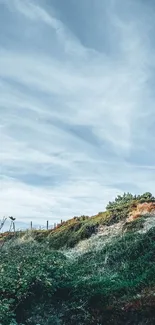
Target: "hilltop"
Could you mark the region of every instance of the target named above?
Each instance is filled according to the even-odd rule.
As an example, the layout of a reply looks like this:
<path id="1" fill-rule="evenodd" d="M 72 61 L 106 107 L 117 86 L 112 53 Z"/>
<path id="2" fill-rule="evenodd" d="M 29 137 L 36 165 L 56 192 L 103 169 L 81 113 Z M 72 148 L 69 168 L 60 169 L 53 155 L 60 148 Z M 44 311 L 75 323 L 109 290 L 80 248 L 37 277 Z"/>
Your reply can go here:
<path id="1" fill-rule="evenodd" d="M 126 193 L 108 204 L 105 211 L 91 217 L 85 216 L 75 217 L 59 225 L 56 229 L 45 231 L 32 231 L 18 232 L 14 234 L 7 233 L 1 234 L 0 239 L 2 244 L 0 252 L 1 263 L 0 268 L 0 325 L 49 325 L 60 324 L 64 325 L 75 324 L 80 325 L 123 324 L 155 324 L 155 199 L 152 194 L 148 192 L 138 196 Z"/>

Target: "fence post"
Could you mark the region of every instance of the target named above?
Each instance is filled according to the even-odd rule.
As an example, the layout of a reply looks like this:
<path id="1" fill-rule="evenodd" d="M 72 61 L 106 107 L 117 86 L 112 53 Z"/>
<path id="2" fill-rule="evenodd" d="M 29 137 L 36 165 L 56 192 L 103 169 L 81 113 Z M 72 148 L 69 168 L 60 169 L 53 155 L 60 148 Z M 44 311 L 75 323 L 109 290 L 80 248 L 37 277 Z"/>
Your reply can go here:
<path id="1" fill-rule="evenodd" d="M 47 231 L 49 227 L 49 221 L 47 221 Z"/>
<path id="2" fill-rule="evenodd" d="M 32 231 L 32 220 L 30 224 L 30 228 Z"/>

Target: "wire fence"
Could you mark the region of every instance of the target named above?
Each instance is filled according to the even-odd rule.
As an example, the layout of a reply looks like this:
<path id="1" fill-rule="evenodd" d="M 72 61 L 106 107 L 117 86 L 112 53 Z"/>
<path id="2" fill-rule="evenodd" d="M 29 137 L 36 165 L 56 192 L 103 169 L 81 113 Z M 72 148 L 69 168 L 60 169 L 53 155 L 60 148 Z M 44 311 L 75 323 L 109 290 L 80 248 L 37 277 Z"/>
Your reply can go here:
<path id="1" fill-rule="evenodd" d="M 33 230 L 31 229 L 46 230 L 55 229 L 59 227 L 63 224 L 63 223 L 62 219 L 60 223 L 56 223 L 50 224 L 48 220 L 47 220 L 45 225 L 42 225 L 36 226 L 35 223 L 33 227 L 33 223 L 31 220 L 30 225 L 30 229 Z"/>
<path id="2" fill-rule="evenodd" d="M 12 217 L 9 217 L 10 221 L 10 223 L 8 227 L 6 227 L 5 223 L 8 218 L 5 218 L 5 217 L 1 220 L 0 221 L 0 233 L 9 232 L 25 231 L 28 230 L 53 230 L 58 228 L 62 226 L 63 222 L 63 220 L 62 220 L 58 223 L 52 223 L 48 220 L 46 221 L 44 225 L 37 225 L 35 222 L 31 221 L 30 221 L 29 225 L 27 225 L 24 227 L 18 227 L 18 221 L 16 224 L 16 219 Z"/>

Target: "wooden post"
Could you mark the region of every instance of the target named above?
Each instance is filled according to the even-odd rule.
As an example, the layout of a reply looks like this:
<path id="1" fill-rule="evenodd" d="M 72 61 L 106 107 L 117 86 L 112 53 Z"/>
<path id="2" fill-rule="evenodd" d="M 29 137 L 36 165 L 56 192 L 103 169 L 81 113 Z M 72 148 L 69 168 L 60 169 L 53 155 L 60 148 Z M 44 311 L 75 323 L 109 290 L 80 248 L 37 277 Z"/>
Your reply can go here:
<path id="1" fill-rule="evenodd" d="M 47 221 L 47 231 L 49 227 L 49 221 Z"/>
<path id="2" fill-rule="evenodd" d="M 30 227 L 32 231 L 32 222 L 31 220 Z"/>

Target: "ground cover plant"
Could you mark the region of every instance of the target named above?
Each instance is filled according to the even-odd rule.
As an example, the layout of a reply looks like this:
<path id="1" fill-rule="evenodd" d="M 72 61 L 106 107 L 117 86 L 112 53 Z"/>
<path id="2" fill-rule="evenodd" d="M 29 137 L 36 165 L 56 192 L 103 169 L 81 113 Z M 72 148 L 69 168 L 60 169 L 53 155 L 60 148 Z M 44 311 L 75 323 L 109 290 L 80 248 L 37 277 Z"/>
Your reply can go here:
<path id="1" fill-rule="evenodd" d="M 128 207 L 130 211 L 126 214 L 127 203 L 119 197 L 119 208 L 122 200 L 122 213 L 116 217 L 116 206 L 118 202 L 108 204 L 108 212 L 102 213 L 92 217 L 82 217 L 68 221 L 54 232 L 37 232 L 17 233 L 13 236 L 3 235 L 4 244 L 0 250 L 0 325 L 47 325 L 62 324 L 66 325 L 73 324 L 85 325 L 108 324 L 155 324 L 155 226 L 152 221 L 150 228 L 145 228 L 145 223 L 155 218 L 154 212 L 150 205 L 144 205 L 149 209 L 143 213 L 141 204 L 154 202 L 154 198 L 149 194 L 145 195 L 142 203 L 136 197 L 128 199 Z M 104 229 L 113 231 L 122 224 L 122 232 L 115 232 L 115 236 L 105 234 Z M 132 219 L 132 210 L 134 217 L 137 206 L 142 215 Z M 115 210 L 114 220 L 111 219 Z M 85 234 L 81 235 L 80 229 Z M 59 233 L 61 228 L 61 236 Z"/>

